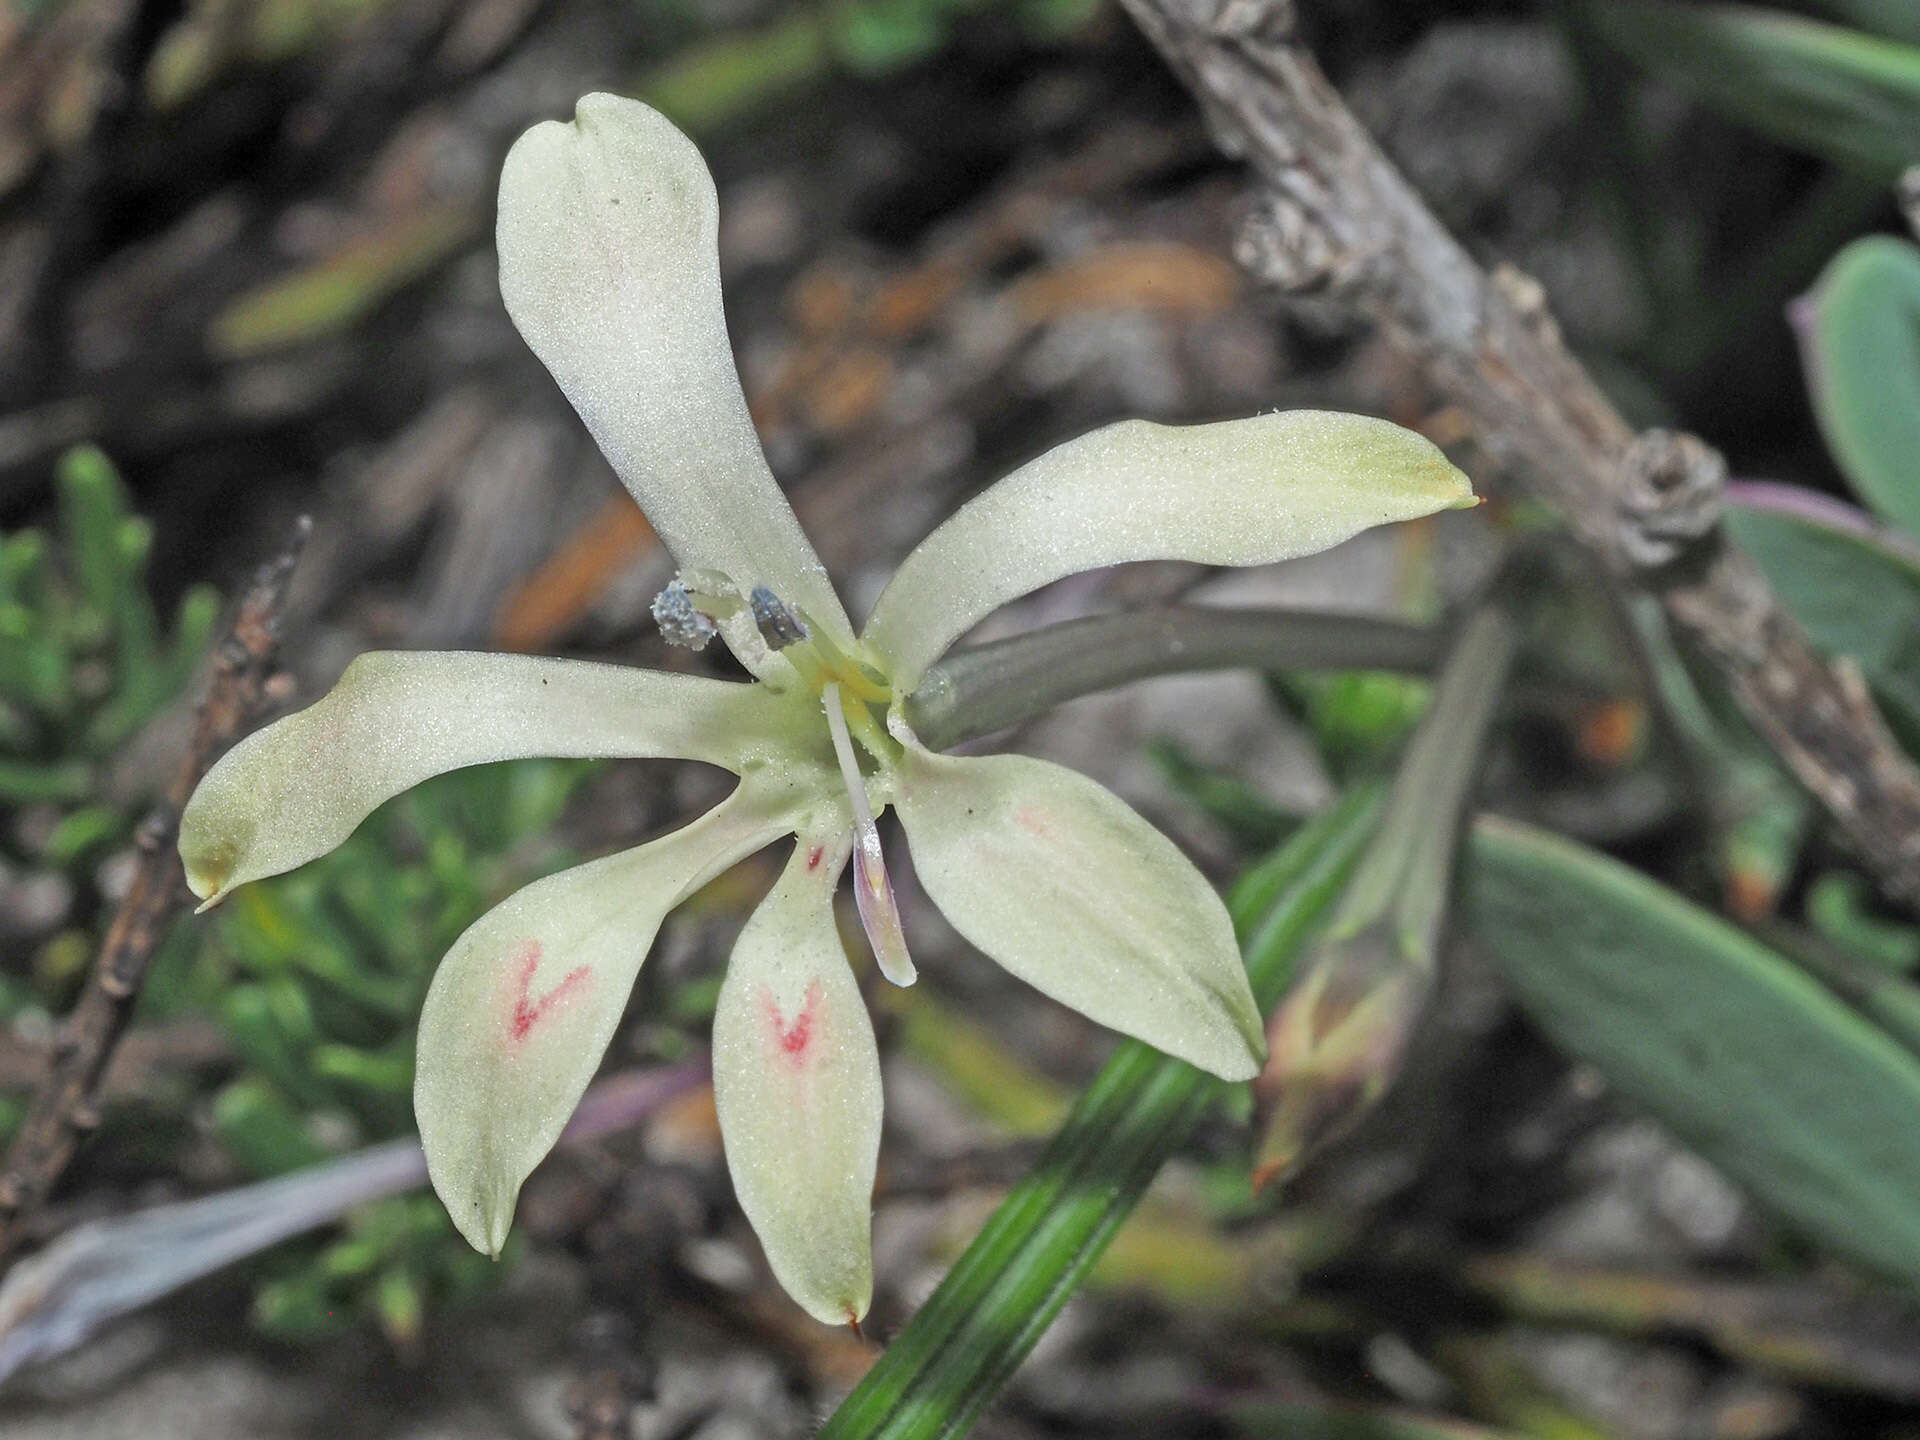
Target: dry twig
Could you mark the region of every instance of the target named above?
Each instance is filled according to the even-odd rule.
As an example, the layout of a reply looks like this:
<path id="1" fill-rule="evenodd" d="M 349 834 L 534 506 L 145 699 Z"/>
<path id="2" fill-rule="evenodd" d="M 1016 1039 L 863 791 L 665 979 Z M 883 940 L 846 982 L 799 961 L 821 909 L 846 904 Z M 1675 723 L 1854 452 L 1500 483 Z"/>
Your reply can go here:
<path id="1" fill-rule="evenodd" d="M 1780 606 L 1757 566 L 1726 537 L 1720 523 L 1725 462 L 1695 437 L 1657 430 L 1636 435 L 1566 349 L 1539 284 L 1507 266 L 1484 272 L 1443 227 L 1346 106 L 1294 32 L 1295 7 L 1284 0 L 1122 0 L 1131 15 L 1199 100 L 1222 147 L 1251 165 L 1261 183 L 1237 250 L 1248 270 L 1286 292 L 1330 295 L 1367 317 L 1415 357 L 1436 389 L 1473 419 L 1480 447 L 1558 509 L 1576 536 L 1620 578 L 1658 594 L 1672 622 L 1715 662 L 1746 714 L 1892 894 L 1920 906 L 1920 775 L 1891 740 L 1856 670 L 1824 661 Z"/>
<path id="2" fill-rule="evenodd" d="M 180 814 L 196 783 L 212 764 L 266 709 L 278 645 L 280 614 L 293 569 L 311 527 L 303 518 L 285 551 L 259 570 L 216 650 L 211 679 L 199 709 L 193 739 L 169 787 L 137 831 L 138 864 L 133 879 L 114 916 L 76 1005 L 63 1023 L 42 1082 L 0 1168 L 0 1258 L 16 1248 L 24 1222 L 52 1191 L 84 1137 L 99 1125 L 102 1083 L 118 1042 L 126 1028 L 152 958 L 190 895 L 174 846 Z"/>

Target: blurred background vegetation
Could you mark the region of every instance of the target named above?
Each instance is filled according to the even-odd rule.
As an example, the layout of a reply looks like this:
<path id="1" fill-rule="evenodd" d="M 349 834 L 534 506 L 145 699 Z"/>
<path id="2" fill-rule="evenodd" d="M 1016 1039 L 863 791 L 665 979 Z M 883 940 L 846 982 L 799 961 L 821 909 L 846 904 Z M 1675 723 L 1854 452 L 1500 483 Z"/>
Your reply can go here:
<path id="1" fill-rule="evenodd" d="M 1368 410 L 1423 428 L 1476 473 L 1472 440 L 1400 357 L 1333 309 L 1259 294 L 1231 265 L 1238 188 L 1184 94 L 1105 0 L 14 0 L 0 27 L 0 1124 L 11 1130 L 131 869 L 133 831 L 176 757 L 222 600 L 303 511 L 317 521 L 290 607 L 286 661 L 305 700 L 371 646 L 503 647 L 676 665 L 645 617 L 671 566 L 499 309 L 489 238 L 497 163 L 518 130 L 599 87 L 647 98 L 699 138 L 718 175 L 732 334 L 769 455 L 856 609 L 926 527 L 980 485 L 1049 443 L 1124 413 L 1184 421 L 1300 404 Z M 1010 1435 L 1821 1437 L 1920 1435 L 1920 1220 L 1920 1078 L 1920 928 L 1881 902 L 1702 668 L 1649 615 L 1561 556 L 1488 743 L 1483 803 L 1592 848 L 1484 841 L 1454 953 L 1393 1095 L 1278 1197 L 1249 1192 L 1244 1096 L 1209 1111 L 986 1427 Z M 1824 650 L 1851 659 L 1904 744 L 1920 754 L 1920 265 L 1895 184 L 1920 158 L 1920 10 L 1901 0 L 1712 7 L 1673 0 L 1329 0 L 1299 8 L 1318 55 L 1397 162 L 1475 253 L 1538 276 L 1573 344 L 1632 421 L 1698 430 L 1733 463 L 1729 524 Z M 653 1434 L 801 1434 L 872 1356 L 785 1306 L 729 1199 L 709 1106 L 698 1091 L 557 1159 L 528 1190 L 521 1236 L 498 1267 L 471 1254 L 424 1191 L 383 1194 L 0 1390 L 0 1426 L 18 1435 L 195 1434 L 572 1434 L 566 1380 L 616 1370 Z M 438 955 L 483 909 L 526 880 L 671 824 L 718 788 L 705 770 L 547 762 L 456 773 L 388 805 L 342 850 L 173 933 L 108 1087 L 112 1104 L 42 1230 L 289 1176 L 409 1134 L 413 1018 Z M 1096 1071 L 1109 1039 L 1008 984 L 908 895 L 928 981 L 877 1003 L 891 1104 L 878 1211 L 881 1339 L 900 1326 Z M 1343 792 L 1389 775 L 1429 701 L 1423 678 L 1354 671 L 1168 682 L 1070 705 L 1014 740 L 1109 779 L 1229 884 Z M 1471 596 L 1504 539 L 1551 528 L 1518 501 L 1224 587 L 1194 566 L 1144 566 L 1023 601 L 1004 628 L 1191 593 L 1439 620 Z M 772 870 L 747 867 L 697 899 L 666 930 L 609 1068 L 647 1070 L 698 1057 L 725 947 Z M 1633 1002 L 1612 970 L 1625 934 L 1638 961 Z M 1695 1044 L 1725 1064 L 1661 1068 Z"/>

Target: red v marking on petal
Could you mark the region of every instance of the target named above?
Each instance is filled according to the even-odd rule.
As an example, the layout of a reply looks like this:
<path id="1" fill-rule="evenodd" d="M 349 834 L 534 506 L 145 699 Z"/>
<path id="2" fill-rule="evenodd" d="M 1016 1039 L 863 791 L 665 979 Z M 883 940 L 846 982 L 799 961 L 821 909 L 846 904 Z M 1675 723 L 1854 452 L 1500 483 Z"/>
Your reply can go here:
<path id="1" fill-rule="evenodd" d="M 790 1022 L 783 1015 L 770 990 L 762 990 L 762 1001 L 774 1052 L 797 1067 L 804 1064 L 815 1035 L 815 1020 L 822 996 L 820 983 L 817 979 L 808 985 L 800 1009 Z"/>
<path id="2" fill-rule="evenodd" d="M 563 1006 L 573 994 L 590 980 L 590 967 L 584 965 L 573 968 L 551 990 L 535 1001 L 531 995 L 531 985 L 543 951 L 538 940 L 528 940 L 521 954 L 514 1003 L 508 1022 L 509 1038 L 516 1043 L 524 1042 L 538 1023 L 557 1007 Z"/>

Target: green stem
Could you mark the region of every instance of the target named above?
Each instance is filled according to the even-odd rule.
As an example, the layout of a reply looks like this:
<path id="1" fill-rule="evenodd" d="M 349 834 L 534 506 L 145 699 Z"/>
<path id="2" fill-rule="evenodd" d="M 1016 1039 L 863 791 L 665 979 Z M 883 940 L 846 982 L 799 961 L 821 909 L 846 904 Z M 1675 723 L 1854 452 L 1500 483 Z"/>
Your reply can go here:
<path id="1" fill-rule="evenodd" d="M 1484 737 L 1519 645 L 1520 629 L 1498 597 L 1482 605 L 1469 619 L 1447 659 L 1428 712 L 1401 759 L 1380 830 L 1347 891 L 1331 930 L 1334 937 L 1350 936 L 1383 916 L 1391 905 L 1395 919 L 1394 928 L 1404 959 L 1432 960 L 1469 785 L 1479 769 Z"/>
<path id="2" fill-rule="evenodd" d="M 1069 621 L 953 653 L 929 669 L 906 705 L 907 721 L 926 746 L 938 750 L 1022 722 L 1067 700 L 1140 679 L 1183 672 L 1243 668 L 1272 671 L 1303 669 L 1379 669 L 1427 672 L 1435 667 L 1443 646 L 1439 633 L 1430 628 L 1346 613 L 1170 606 Z"/>

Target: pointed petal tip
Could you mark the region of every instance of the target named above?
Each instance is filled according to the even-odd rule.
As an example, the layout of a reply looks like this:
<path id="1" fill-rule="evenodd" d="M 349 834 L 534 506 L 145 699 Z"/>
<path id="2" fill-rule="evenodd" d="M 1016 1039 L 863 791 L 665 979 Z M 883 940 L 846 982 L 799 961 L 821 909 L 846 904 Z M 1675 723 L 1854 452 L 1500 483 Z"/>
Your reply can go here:
<path id="1" fill-rule="evenodd" d="M 1263 1069 L 1264 1061 L 1264 1045 L 1258 1052 L 1250 1048 L 1244 1055 L 1234 1057 L 1227 1063 L 1214 1066 L 1202 1066 L 1219 1078 L 1230 1083 L 1247 1083 L 1257 1078 Z"/>
<path id="2" fill-rule="evenodd" d="M 712 1051 L 715 1107 L 734 1189 L 776 1280 L 807 1313 L 825 1325 L 840 1326 L 865 1316 L 872 1294 L 872 1199 L 882 1120 L 881 1074 L 872 1024 L 835 923 L 832 898 L 845 850 L 828 865 L 811 859 L 818 851 L 803 839 L 774 889 L 757 907 L 734 948 L 715 1008 Z"/>
<path id="3" fill-rule="evenodd" d="M 1476 494 L 1469 476 L 1451 461 L 1439 447 L 1427 441 L 1432 448 L 1430 458 L 1432 471 L 1431 492 L 1442 498 L 1435 506 L 1435 510 L 1470 510 L 1486 502 L 1487 497 Z"/>
<path id="4" fill-rule="evenodd" d="M 1231 1013 L 1225 1017 L 1234 1030 L 1231 1037 L 1219 1034 L 1217 1029 L 1203 1038 L 1191 1037 L 1176 1049 L 1174 1037 L 1168 1036 L 1162 1048 L 1222 1081 L 1238 1085 L 1256 1080 L 1265 1068 L 1267 1051 L 1264 1032 L 1256 1018 L 1250 1030 L 1248 1018 L 1239 1012 L 1240 1006 L 1231 1006 Z"/>
<path id="5" fill-rule="evenodd" d="M 861 637 L 871 650 L 888 657 L 897 691 L 910 694 L 930 664 L 972 626 L 1005 602 L 1072 573 L 1130 561 L 1172 559 L 1231 566 L 1266 564 L 1323 551 L 1377 525 L 1412 520 L 1476 503 L 1469 480 L 1429 438 L 1383 419 L 1340 412 L 1294 410 L 1191 427 L 1124 420 L 1049 450 L 967 503 L 907 556 L 872 609 Z"/>
<path id="6" fill-rule="evenodd" d="M 498 1261 L 509 1238 L 517 1195 L 502 1205 L 490 1207 L 486 1217 L 484 1253 L 494 1260 Z"/>
<path id="7" fill-rule="evenodd" d="M 221 904 L 246 877 L 236 876 L 232 863 L 209 864 L 204 855 L 189 853 L 183 845 L 181 855 L 184 878 L 189 891 L 199 902 L 195 910 L 196 914 L 203 913 Z"/>
<path id="8" fill-rule="evenodd" d="M 862 1288 L 854 1290 L 836 1289 L 830 1292 L 807 1293 L 782 1279 L 782 1283 L 792 1298 L 813 1318 L 825 1325 L 849 1328 L 861 1339 L 867 1339 L 861 1327 L 871 1305 L 872 1294 L 870 1281 Z"/>
<path id="9" fill-rule="evenodd" d="M 182 811 L 175 842 L 189 891 L 203 902 L 202 910 L 215 904 L 246 878 L 239 873 L 244 844 L 234 837 L 236 831 L 247 827 L 233 824 L 234 816 L 209 816 L 218 809 L 217 786 L 208 786 L 203 779 Z"/>
<path id="10" fill-rule="evenodd" d="M 500 1259 L 510 1232 L 517 1194 L 507 1197 L 504 1205 L 500 1204 L 497 1197 L 475 1196 L 464 1202 L 450 1199 L 436 1183 L 434 1188 L 456 1229 L 473 1249 L 495 1261 Z"/>

